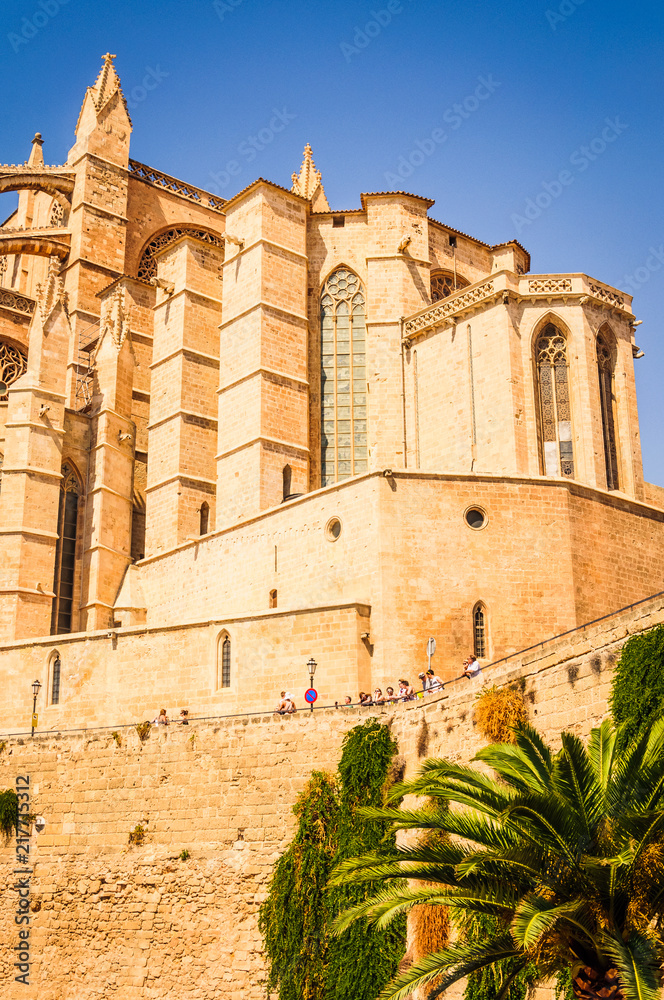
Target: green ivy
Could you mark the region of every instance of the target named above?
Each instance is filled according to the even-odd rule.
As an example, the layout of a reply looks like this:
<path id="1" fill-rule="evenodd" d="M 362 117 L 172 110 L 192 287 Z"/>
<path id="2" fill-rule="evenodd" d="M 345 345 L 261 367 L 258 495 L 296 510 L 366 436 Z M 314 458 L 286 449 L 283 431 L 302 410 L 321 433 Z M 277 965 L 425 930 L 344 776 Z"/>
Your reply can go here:
<path id="1" fill-rule="evenodd" d="M 572 971 L 571 966 L 558 973 L 555 982 L 556 983 L 554 992 L 555 1000 L 575 1000 L 575 996 L 572 977 Z"/>
<path id="2" fill-rule="evenodd" d="M 17 829 L 18 823 L 18 798 L 16 792 L 12 789 L 8 789 L 0 793 L 0 830 L 7 841 Z"/>
<path id="3" fill-rule="evenodd" d="M 337 776 L 314 772 L 294 808 L 299 823 L 292 843 L 277 862 L 270 883 L 268 897 L 259 910 L 259 924 L 269 964 L 266 992 L 276 992 L 282 1000 L 374 1000 L 396 971 L 405 946 L 405 919 L 382 932 L 358 922 L 338 939 L 328 933 L 329 921 L 342 910 L 366 898 L 375 886 L 325 889 L 330 873 L 341 860 L 378 847 L 386 835 L 387 825 L 368 823 L 357 814 L 360 807 L 381 805 L 396 744 L 386 727 L 370 720 L 346 734 Z M 385 841 L 388 847 L 395 846 L 392 834 Z"/>
<path id="4" fill-rule="evenodd" d="M 642 731 L 650 726 L 664 711 L 664 626 L 659 626 L 649 631 L 630 638 L 624 645 L 613 676 L 611 700 L 611 710 L 616 723 L 626 725 L 625 741 L 631 741 Z"/>

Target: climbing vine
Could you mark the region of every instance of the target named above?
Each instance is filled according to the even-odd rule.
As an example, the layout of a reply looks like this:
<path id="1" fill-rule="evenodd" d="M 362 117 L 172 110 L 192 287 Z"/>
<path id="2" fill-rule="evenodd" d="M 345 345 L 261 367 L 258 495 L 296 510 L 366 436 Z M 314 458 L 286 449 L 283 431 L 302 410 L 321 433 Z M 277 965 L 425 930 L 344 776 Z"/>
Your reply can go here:
<path id="1" fill-rule="evenodd" d="M 626 726 L 625 739 L 630 742 L 664 713 L 664 626 L 659 626 L 649 631 L 632 637 L 624 645 L 612 679 L 611 708 L 615 722 Z"/>
<path id="2" fill-rule="evenodd" d="M 357 813 L 361 807 L 382 805 L 396 743 L 385 726 L 370 720 L 348 732 L 343 744 L 341 760 L 336 776 L 315 771 L 293 809 L 299 823 L 292 843 L 277 862 L 270 883 L 268 897 L 260 909 L 259 926 L 265 945 L 269 968 L 266 984 L 267 993 L 276 992 L 280 1000 L 373 1000 L 394 975 L 405 948 L 405 919 L 382 931 L 358 922 L 338 938 L 332 937 L 328 929 L 331 918 L 370 895 L 375 886 L 350 886 L 326 890 L 327 881 L 334 867 L 346 858 L 385 846 L 394 847 L 394 836 L 387 833 L 387 825 L 366 821 Z"/>

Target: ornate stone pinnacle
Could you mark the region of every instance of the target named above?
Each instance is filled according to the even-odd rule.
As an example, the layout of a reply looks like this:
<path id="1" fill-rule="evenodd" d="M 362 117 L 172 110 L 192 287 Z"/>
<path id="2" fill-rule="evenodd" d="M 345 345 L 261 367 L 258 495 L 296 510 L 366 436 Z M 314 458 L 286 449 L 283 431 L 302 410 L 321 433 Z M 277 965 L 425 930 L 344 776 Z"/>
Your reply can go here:
<path id="1" fill-rule="evenodd" d="M 320 186 L 322 177 L 320 171 L 318 171 L 314 165 L 311 145 L 307 143 L 304 149 L 304 157 L 299 173 L 292 173 L 292 191 L 310 200 L 318 187 Z"/>

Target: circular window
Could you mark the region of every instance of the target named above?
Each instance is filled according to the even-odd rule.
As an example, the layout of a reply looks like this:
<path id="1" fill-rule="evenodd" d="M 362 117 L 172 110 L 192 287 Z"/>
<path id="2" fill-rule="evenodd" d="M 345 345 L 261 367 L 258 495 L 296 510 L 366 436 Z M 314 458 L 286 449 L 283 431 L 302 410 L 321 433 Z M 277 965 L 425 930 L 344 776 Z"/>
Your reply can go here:
<path id="1" fill-rule="evenodd" d="M 342 530 L 342 524 L 338 517 L 333 517 L 328 522 L 325 529 L 326 538 L 330 541 L 335 541 L 340 537 Z"/>
<path id="2" fill-rule="evenodd" d="M 489 522 L 485 511 L 478 507 L 473 506 L 467 509 L 464 516 L 468 526 L 475 530 L 478 530 L 482 528 Z"/>

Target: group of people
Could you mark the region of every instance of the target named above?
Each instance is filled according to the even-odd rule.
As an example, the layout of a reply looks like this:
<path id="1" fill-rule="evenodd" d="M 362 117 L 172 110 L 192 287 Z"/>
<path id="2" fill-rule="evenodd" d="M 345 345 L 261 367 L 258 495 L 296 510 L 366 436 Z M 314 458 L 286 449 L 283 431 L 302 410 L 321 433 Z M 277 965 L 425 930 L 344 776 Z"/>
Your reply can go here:
<path id="1" fill-rule="evenodd" d="M 159 714 L 153 721 L 153 725 L 169 725 L 170 721 L 168 717 L 166 709 L 162 708 L 159 713 Z M 179 724 L 184 725 L 189 725 L 189 720 L 188 718 L 189 714 L 187 709 L 182 709 L 180 712 L 179 719 L 175 721 Z"/>
<path id="2" fill-rule="evenodd" d="M 354 703 L 350 695 L 346 695 L 342 706 L 337 700 L 335 707 L 346 707 L 355 704 L 365 707 L 410 701 L 424 698 L 425 696 L 439 694 L 444 689 L 444 683 L 436 674 L 432 668 L 418 674 L 418 678 L 421 684 L 421 690 L 415 690 L 408 679 L 400 678 L 396 692 L 392 686 L 386 688 L 385 694 L 381 688 L 376 688 L 373 693 L 360 691 L 358 701 Z M 481 676 L 481 667 L 475 655 L 471 653 L 463 662 L 462 676 L 472 680 L 478 680 Z M 291 692 L 282 691 L 275 713 L 282 715 L 296 713 L 296 707 Z"/>

